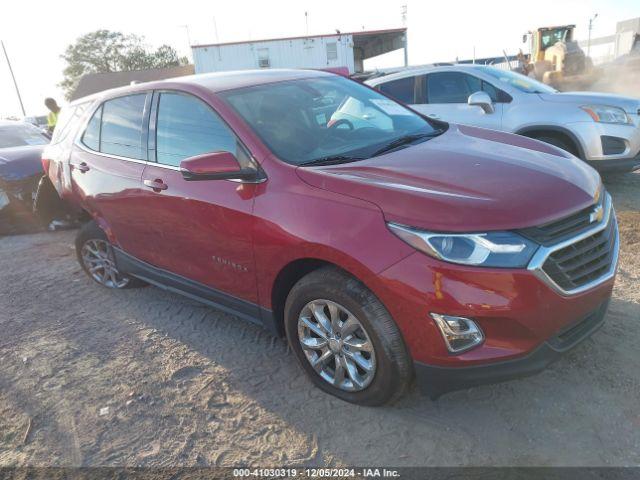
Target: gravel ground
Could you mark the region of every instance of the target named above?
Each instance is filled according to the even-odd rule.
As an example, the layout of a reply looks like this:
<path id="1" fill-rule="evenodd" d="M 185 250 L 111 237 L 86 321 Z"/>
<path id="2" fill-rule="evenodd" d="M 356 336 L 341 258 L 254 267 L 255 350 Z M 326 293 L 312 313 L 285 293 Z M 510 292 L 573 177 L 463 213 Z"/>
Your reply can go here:
<path id="1" fill-rule="evenodd" d="M 46 233 L 0 238 L 0 466 L 54 466 L 342 465 L 506 465 L 591 466 L 640 465 L 640 288 L 640 174 L 628 174 L 608 181 L 620 219 L 622 247 L 620 271 L 606 324 L 599 332 L 544 372 L 535 377 L 453 393 L 433 402 L 415 392 L 390 408 L 364 408 L 344 403 L 319 391 L 306 380 L 284 342 L 243 321 L 153 287 L 113 292 L 97 286 L 80 271 L 72 248 L 74 232 Z"/>

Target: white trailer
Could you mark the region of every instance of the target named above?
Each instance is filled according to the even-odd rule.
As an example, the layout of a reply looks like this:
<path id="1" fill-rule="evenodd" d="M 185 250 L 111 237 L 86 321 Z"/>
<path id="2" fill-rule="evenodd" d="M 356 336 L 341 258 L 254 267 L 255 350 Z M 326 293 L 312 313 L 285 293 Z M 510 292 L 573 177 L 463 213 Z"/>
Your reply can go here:
<path id="1" fill-rule="evenodd" d="M 393 29 L 330 34 L 214 44 L 191 46 L 192 50 L 196 73 L 266 68 L 313 68 L 317 69 L 347 67 L 350 73 L 363 72 L 363 60 L 399 49 L 405 49 L 405 66 L 407 57 L 406 28 Z"/>

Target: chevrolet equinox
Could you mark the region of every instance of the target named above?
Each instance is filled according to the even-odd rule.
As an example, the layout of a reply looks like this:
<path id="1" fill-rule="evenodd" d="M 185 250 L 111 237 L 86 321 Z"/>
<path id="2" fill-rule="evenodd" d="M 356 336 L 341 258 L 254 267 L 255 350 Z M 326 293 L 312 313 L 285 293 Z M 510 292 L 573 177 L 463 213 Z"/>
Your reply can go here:
<path id="1" fill-rule="evenodd" d="M 77 258 L 87 275 L 106 288 L 121 289 L 151 284 L 195 299 L 258 324 L 287 339 L 301 366 L 315 386 L 344 400 L 365 405 L 381 405 L 399 398 L 414 380 L 433 398 L 451 390 L 535 373 L 594 332 L 602 324 L 614 282 L 618 253 L 618 232 L 612 203 L 596 171 L 565 151 L 533 139 L 495 131 L 431 120 L 363 84 L 323 71 L 271 70 L 208 74 L 123 87 L 75 101 L 63 110 L 52 143 L 43 154 L 44 171 L 63 200 L 88 219 L 76 237 Z"/>

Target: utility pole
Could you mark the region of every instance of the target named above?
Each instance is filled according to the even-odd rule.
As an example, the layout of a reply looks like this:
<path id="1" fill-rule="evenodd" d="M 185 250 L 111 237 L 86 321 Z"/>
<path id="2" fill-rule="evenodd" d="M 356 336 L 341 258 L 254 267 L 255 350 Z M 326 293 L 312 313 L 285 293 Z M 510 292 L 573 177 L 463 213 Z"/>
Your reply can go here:
<path id="1" fill-rule="evenodd" d="M 189 48 L 191 48 L 191 43 L 189 27 L 188 25 L 181 25 L 181 28 L 184 28 L 186 32 L 187 39 Z"/>
<path id="2" fill-rule="evenodd" d="M 587 53 L 587 57 L 591 56 L 590 55 L 591 38 L 593 22 L 598 16 L 597 12 L 589 21 L 588 34 Z"/>
<path id="3" fill-rule="evenodd" d="M 17 82 L 15 78 L 9 58 L 4 44 L 2 41 L 0 41 L 9 69 L 14 85 L 16 92 L 20 105 L 23 116 L 27 116 L 25 110 L 19 90 Z"/>
<path id="4" fill-rule="evenodd" d="M 408 9 L 405 3 L 401 8 L 401 13 L 402 23 L 405 29 L 403 40 L 404 60 L 404 67 L 408 66 L 408 33 L 406 27 L 407 23 Z"/>
<path id="5" fill-rule="evenodd" d="M 309 30 L 308 17 L 308 13 L 306 10 L 304 13 L 305 17 L 306 35 L 307 37 L 309 34 Z"/>
<path id="6" fill-rule="evenodd" d="M 188 25 L 180 25 L 180 28 L 184 28 L 185 29 L 188 43 L 188 50 L 190 53 L 191 60 L 193 63 L 193 55 L 191 47 L 191 43 L 189 27 Z"/>
<path id="7" fill-rule="evenodd" d="M 214 15 L 213 20 L 214 27 L 215 33 L 216 43 L 220 43 L 219 40 L 218 30 L 217 25 L 216 18 Z"/>

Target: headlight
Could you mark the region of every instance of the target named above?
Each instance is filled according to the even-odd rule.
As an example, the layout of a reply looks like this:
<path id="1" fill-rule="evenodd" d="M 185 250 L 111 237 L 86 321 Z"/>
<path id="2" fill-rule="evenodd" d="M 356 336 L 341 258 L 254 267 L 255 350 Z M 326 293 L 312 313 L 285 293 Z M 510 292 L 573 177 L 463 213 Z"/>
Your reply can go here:
<path id="1" fill-rule="evenodd" d="M 414 248 L 435 258 L 454 263 L 487 267 L 521 268 L 527 266 L 538 246 L 534 243 L 512 232 L 496 232 L 465 234 L 449 234 L 428 232 L 392 223 L 387 224 L 392 232 Z"/>
<path id="2" fill-rule="evenodd" d="M 623 109 L 616 107 L 600 105 L 585 105 L 580 108 L 590 115 L 594 121 L 602 123 L 623 124 L 631 123 L 629 118 Z"/>

